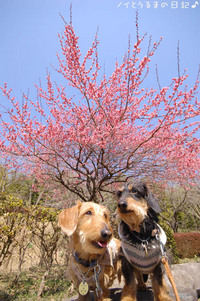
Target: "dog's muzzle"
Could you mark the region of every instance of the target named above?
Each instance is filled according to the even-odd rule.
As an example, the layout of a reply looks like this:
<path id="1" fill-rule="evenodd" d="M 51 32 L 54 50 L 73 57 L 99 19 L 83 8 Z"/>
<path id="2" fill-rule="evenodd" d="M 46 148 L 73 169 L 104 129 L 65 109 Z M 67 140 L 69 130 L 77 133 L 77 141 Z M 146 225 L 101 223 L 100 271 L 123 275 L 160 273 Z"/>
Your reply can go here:
<path id="1" fill-rule="evenodd" d="M 126 200 L 119 200 L 118 205 L 117 205 L 121 213 L 126 213 L 127 211 L 127 209 L 128 205 Z"/>
<path id="2" fill-rule="evenodd" d="M 106 239 L 106 241 L 110 239 L 112 235 L 112 231 L 110 229 L 106 228 L 105 228 L 101 230 L 101 236 L 105 241 Z"/>

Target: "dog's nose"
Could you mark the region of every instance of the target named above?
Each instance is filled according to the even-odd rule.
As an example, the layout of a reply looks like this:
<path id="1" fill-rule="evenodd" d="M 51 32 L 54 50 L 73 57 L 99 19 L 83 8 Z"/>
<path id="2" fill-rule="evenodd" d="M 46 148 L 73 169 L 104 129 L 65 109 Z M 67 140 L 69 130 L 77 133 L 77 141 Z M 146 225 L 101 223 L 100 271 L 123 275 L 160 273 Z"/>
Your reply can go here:
<path id="1" fill-rule="evenodd" d="M 122 212 L 125 211 L 126 211 L 128 205 L 127 202 L 128 201 L 122 200 L 118 202 L 118 206 L 121 212 L 122 210 Z"/>
<path id="2" fill-rule="evenodd" d="M 101 237 L 106 240 L 107 240 L 111 237 L 112 233 L 113 232 L 109 229 L 105 228 L 106 229 L 102 229 L 101 232 Z"/>

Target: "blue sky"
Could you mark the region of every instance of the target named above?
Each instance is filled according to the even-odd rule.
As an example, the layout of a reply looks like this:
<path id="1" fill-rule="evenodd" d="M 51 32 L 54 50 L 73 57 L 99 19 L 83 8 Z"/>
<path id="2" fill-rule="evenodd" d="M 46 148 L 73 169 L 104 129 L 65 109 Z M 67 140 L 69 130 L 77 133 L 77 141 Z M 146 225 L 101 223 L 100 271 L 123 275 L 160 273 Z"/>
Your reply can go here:
<path id="1" fill-rule="evenodd" d="M 100 44 L 99 49 L 100 60 L 107 75 L 112 72 L 116 58 L 121 59 L 127 48 L 129 33 L 134 44 L 135 38 L 135 16 L 137 7 L 139 14 L 139 31 L 142 36 L 146 31 L 148 35 L 152 35 L 153 40 L 158 41 L 162 35 L 163 40 L 152 61 L 152 71 L 146 85 L 156 86 L 155 64 L 158 64 L 161 85 L 166 86 L 172 77 L 177 75 L 177 43 L 180 42 L 180 55 L 181 71 L 187 68 L 190 75 L 189 84 L 195 81 L 200 61 L 200 1 L 196 2 L 196 8 L 191 7 L 195 4 L 195 0 L 184 1 L 180 0 L 175 1 L 169 0 L 130 1 L 122 0 L 7 0 L 0 0 L 0 86 L 7 82 L 9 88 L 13 88 L 13 94 L 21 99 L 21 92 L 29 92 L 31 97 L 35 90 L 34 85 L 40 79 L 45 86 L 46 71 L 47 67 L 51 72 L 53 77 L 59 81 L 58 75 L 51 69 L 51 65 L 57 66 L 56 52 L 60 51 L 58 35 L 65 28 L 59 13 L 68 21 L 70 5 L 72 2 L 73 24 L 76 32 L 80 39 L 80 48 L 84 54 L 92 42 L 98 27 Z M 0 102 L 4 101 L 2 96 Z"/>

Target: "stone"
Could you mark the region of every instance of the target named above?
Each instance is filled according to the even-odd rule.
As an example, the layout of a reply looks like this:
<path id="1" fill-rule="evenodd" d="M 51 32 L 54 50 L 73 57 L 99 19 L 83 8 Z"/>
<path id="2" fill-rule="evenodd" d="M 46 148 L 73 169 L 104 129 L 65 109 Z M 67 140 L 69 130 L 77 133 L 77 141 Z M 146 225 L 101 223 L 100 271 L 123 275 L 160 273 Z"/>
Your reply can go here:
<path id="1" fill-rule="evenodd" d="M 200 264 L 196 263 L 190 263 L 186 264 L 182 264 L 172 265 L 171 270 L 179 295 L 181 301 L 197 301 L 197 290 L 199 286 L 200 288 L 200 282 L 198 278 L 197 275 L 200 275 Z M 174 293 L 171 285 L 166 275 L 165 274 L 165 279 L 167 287 L 169 290 L 169 294 L 171 297 L 175 299 Z"/>
<path id="2" fill-rule="evenodd" d="M 196 262 L 198 263 L 192 262 L 187 263 L 174 265 L 172 267 L 172 271 L 177 271 L 177 274 L 179 271 L 183 271 L 193 279 L 194 283 L 194 287 L 196 290 L 200 289 L 200 263 Z M 176 277 L 177 282 L 178 281 L 178 277 Z M 188 284 L 189 286 L 189 283 Z"/>

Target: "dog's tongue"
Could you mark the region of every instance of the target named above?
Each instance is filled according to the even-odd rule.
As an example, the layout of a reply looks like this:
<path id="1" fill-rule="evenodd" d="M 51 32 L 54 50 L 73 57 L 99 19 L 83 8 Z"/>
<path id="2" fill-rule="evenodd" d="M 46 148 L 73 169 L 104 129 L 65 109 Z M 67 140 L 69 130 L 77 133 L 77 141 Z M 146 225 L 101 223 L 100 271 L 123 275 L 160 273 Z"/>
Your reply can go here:
<path id="1" fill-rule="evenodd" d="M 107 247 L 107 242 L 105 241 L 99 241 L 97 242 L 99 246 L 103 248 Z"/>

